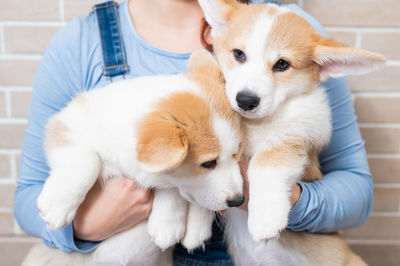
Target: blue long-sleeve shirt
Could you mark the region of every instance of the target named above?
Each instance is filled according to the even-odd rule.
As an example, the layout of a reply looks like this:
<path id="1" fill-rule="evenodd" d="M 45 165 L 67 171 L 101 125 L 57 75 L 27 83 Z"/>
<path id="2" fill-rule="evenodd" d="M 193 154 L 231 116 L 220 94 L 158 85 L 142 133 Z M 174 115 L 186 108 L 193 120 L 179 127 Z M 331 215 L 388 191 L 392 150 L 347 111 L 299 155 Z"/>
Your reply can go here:
<path id="1" fill-rule="evenodd" d="M 37 198 L 49 173 L 43 148 L 43 139 L 45 126 L 49 118 L 61 110 L 75 96 L 81 92 L 105 85 L 112 82 L 102 75 L 102 55 L 96 19 L 94 13 L 87 16 L 74 19 L 56 34 L 50 43 L 42 59 L 33 84 L 33 95 L 28 124 L 21 154 L 20 171 L 15 198 L 14 214 L 20 226 L 26 233 L 42 238 L 46 244 L 59 248 L 64 251 L 76 251 L 87 252 L 93 250 L 99 243 L 74 240 L 72 224 L 61 230 L 48 230 L 43 220 L 39 217 L 36 205 Z M 344 79 L 329 79 L 324 85 L 328 94 L 332 111 L 333 133 L 329 146 L 321 153 L 320 160 L 324 176 L 323 180 L 309 183 L 301 183 L 302 191 L 301 197 L 290 213 L 288 227 L 293 230 L 307 230 L 313 232 L 330 232 L 359 225 L 367 219 L 372 209 L 373 190 L 363 142 L 358 129 L 348 86 Z M 145 75 L 160 74 L 173 74 L 186 71 L 186 66 L 190 53 L 181 54 L 164 51 L 150 45 L 140 38 L 133 26 L 126 2 L 119 6 L 121 31 L 128 61 L 131 71 L 124 77 L 131 78 Z M 287 6 L 306 18 L 320 33 L 324 33 L 321 25 L 294 4 Z M 112 79 L 113 81 L 123 78 L 120 76 Z"/>

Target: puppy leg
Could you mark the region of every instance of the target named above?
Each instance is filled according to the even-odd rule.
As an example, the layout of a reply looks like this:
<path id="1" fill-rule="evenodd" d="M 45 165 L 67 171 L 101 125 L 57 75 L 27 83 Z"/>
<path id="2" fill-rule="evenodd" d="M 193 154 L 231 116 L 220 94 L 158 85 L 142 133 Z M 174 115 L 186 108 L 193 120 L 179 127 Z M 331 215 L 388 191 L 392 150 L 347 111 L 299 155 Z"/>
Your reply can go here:
<path id="1" fill-rule="evenodd" d="M 278 236 L 281 230 L 285 229 L 287 225 L 287 220 L 291 206 L 290 201 L 290 194 L 291 188 L 302 176 L 307 159 L 307 152 L 302 145 L 295 145 L 291 143 L 254 155 L 250 163 L 248 172 L 249 180 L 249 203 L 248 208 L 249 214 L 248 225 L 250 233 L 255 241 L 273 238 Z"/>
<path id="2" fill-rule="evenodd" d="M 180 195 L 176 188 L 169 190 L 156 190 L 151 213 L 148 222 L 148 231 L 154 243 L 162 249 L 164 250 L 174 245 L 181 240 L 184 235 L 186 226 L 187 202 Z"/>
<path id="3" fill-rule="evenodd" d="M 186 228 L 186 232 L 184 237 L 182 241 L 183 246 L 190 251 L 194 249 L 203 245 L 205 241 L 211 237 L 212 233 L 212 224 L 215 216 L 214 212 L 201 207 L 198 205 L 193 203 L 189 203 L 189 208 L 188 212 Z"/>
<path id="4" fill-rule="evenodd" d="M 58 229 L 70 223 L 74 217 L 77 209 L 84 199 L 88 191 L 94 184 L 98 177 L 100 166 L 100 161 L 98 155 L 94 152 L 88 149 L 78 146 L 68 146 L 51 150 L 48 154 L 49 162 L 51 169 L 50 175 L 47 179 L 41 193 L 38 198 L 37 205 L 41 216 L 51 229 Z"/>

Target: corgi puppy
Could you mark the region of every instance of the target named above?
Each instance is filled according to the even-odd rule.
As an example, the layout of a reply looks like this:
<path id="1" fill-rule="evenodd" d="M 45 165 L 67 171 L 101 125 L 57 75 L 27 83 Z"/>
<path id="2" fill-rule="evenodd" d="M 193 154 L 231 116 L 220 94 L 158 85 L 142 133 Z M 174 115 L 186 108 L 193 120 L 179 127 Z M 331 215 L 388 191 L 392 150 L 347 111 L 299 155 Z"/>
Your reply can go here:
<path id="1" fill-rule="evenodd" d="M 248 172 L 250 194 L 247 212 L 234 208 L 227 211 L 226 218 L 226 233 L 229 249 L 237 265 L 348 265 L 351 257 L 359 261 L 359 265 L 364 263 L 351 253 L 343 240 L 338 236 L 322 236 L 303 233 L 281 232 L 286 228 L 290 209 L 290 188 L 301 179 L 310 181 L 321 178 L 317 156 L 323 147 L 328 144 L 331 134 L 330 110 L 324 89 L 318 83 L 328 78 L 354 74 L 364 74 L 383 64 L 385 60 L 383 56 L 362 50 L 348 47 L 331 39 L 323 37 L 304 19 L 287 8 L 271 4 L 241 4 L 234 0 L 198 0 L 207 21 L 211 27 L 214 51 L 223 72 L 226 83 L 226 94 L 233 109 L 243 117 L 247 135 L 245 155 L 251 157 Z M 327 250 L 336 243 L 337 247 L 333 250 Z M 323 246 L 330 238 L 332 244 Z"/>
<path id="2" fill-rule="evenodd" d="M 162 251 L 182 240 L 183 245 L 190 249 L 197 247 L 210 237 L 214 212 L 243 204 L 242 179 L 237 161 L 241 156 L 244 137 L 241 125 L 240 116 L 233 111 L 225 95 L 223 75 L 213 57 L 204 59 L 201 55 L 194 53 L 190 59 L 187 74 L 144 77 L 116 82 L 102 88 L 95 89 L 77 96 L 64 109 L 49 120 L 45 137 L 45 149 L 51 171 L 38 198 L 37 205 L 41 216 L 50 228 L 58 229 L 70 223 L 88 191 L 98 179 L 105 180 L 113 176 L 129 176 L 143 187 L 155 189 L 155 196 L 151 213 L 148 222 L 143 222 L 102 242 L 92 253 L 67 253 L 41 245 L 34 247 L 25 260 L 24 265 L 155 265 L 159 263 L 171 264 L 171 258 L 162 257 Z"/>

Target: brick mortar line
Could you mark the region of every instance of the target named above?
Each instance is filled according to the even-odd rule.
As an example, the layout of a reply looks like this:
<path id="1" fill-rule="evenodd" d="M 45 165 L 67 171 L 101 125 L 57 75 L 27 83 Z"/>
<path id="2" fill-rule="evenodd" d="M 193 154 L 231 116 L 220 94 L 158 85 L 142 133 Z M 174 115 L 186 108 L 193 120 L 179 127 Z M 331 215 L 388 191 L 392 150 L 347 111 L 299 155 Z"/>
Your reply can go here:
<path id="1" fill-rule="evenodd" d="M 26 86 L 27 87 L 23 86 L 1 86 L 0 84 L 0 91 L 13 91 L 18 92 L 20 91 L 25 92 L 32 91 L 32 87 Z"/>
<path id="2" fill-rule="evenodd" d="M 37 21 L 23 20 L 19 21 L 7 20 L 0 21 L 0 26 L 43 26 L 58 27 L 63 26 L 67 24 L 67 21 L 52 20 L 46 21 Z"/>
<path id="3" fill-rule="evenodd" d="M 10 161 L 11 173 L 11 178 L 14 180 L 16 180 L 17 176 L 17 172 L 18 172 L 16 168 L 17 168 L 17 155 L 13 154 L 11 157 Z"/>
<path id="4" fill-rule="evenodd" d="M 42 58 L 42 54 L 19 54 L 3 53 L 5 54 L 0 54 L 0 61 L 1 59 L 6 60 L 39 60 Z"/>
<path id="5" fill-rule="evenodd" d="M 41 242 L 41 239 L 39 238 L 27 236 L 28 237 L 17 236 L 11 237 L 7 237 L 3 236 L 5 237 L 0 237 L 0 242 L 18 242 L 22 241 L 26 242 L 39 243 Z"/>
<path id="6" fill-rule="evenodd" d="M 400 245 L 400 240 L 388 240 L 370 239 L 350 239 L 346 238 L 346 240 L 349 244 L 353 244 L 370 245 L 384 245 L 388 244 L 393 245 Z"/>
<path id="7" fill-rule="evenodd" d="M 400 66 L 400 60 L 388 60 L 386 63 L 387 66 Z"/>
<path id="8" fill-rule="evenodd" d="M 360 35 L 362 35 L 360 31 L 357 31 L 355 37 L 355 48 L 361 48 L 362 38 L 362 36 Z"/>
<path id="9" fill-rule="evenodd" d="M 324 26 L 327 31 L 338 32 L 338 31 L 343 32 L 351 32 L 370 33 L 400 33 L 400 27 L 374 27 L 368 26 L 364 27 L 360 26 L 359 27 L 351 26 Z"/>
<path id="10" fill-rule="evenodd" d="M 65 15 L 64 4 L 64 0 L 59 0 L 59 18 L 61 21 L 65 21 Z"/>
<path id="11" fill-rule="evenodd" d="M 377 188 L 386 188 L 391 189 L 389 188 L 399 189 L 400 187 L 400 183 L 374 183 L 374 187 Z"/>
<path id="12" fill-rule="evenodd" d="M 0 207 L 0 213 L 6 213 L 13 212 L 13 208 L 9 207 Z"/>
<path id="13" fill-rule="evenodd" d="M 6 117 L 9 118 L 11 117 L 11 112 L 12 114 L 11 107 L 11 98 L 10 91 L 8 90 L 4 92 L 5 98 L 5 105 Z"/>
<path id="14" fill-rule="evenodd" d="M 4 26 L 0 25 L 0 46 L 1 50 L 0 48 L 0 53 L 5 53 L 5 41 L 4 30 Z"/>
<path id="15" fill-rule="evenodd" d="M 358 123 L 358 126 L 364 128 L 397 128 L 395 129 L 400 128 L 400 123 Z"/>
<path id="16" fill-rule="evenodd" d="M 19 155 L 21 152 L 20 153 L 21 149 L 0 149 L 0 155 Z"/>
<path id="17" fill-rule="evenodd" d="M 368 155 L 367 153 L 367 158 L 372 159 L 400 159 L 400 153 L 369 153 Z"/>
<path id="18" fill-rule="evenodd" d="M 0 187 L 3 184 L 15 184 L 16 179 L 11 176 L 7 176 L 5 177 L 0 177 Z"/>
<path id="19" fill-rule="evenodd" d="M 29 121 L 28 120 L 27 118 L 15 118 L 12 117 L 8 118 L 0 118 L 0 125 L 9 124 L 14 124 L 12 125 L 19 124 L 25 124 Z"/>
<path id="20" fill-rule="evenodd" d="M 371 217 L 378 217 L 395 218 L 400 217 L 400 212 L 372 212 L 371 215 Z"/>
<path id="21" fill-rule="evenodd" d="M 400 97 L 400 91 L 388 91 L 384 92 L 352 92 L 352 95 L 356 97 L 362 97 L 369 98 L 373 97 L 375 98 L 390 97 L 395 98 Z"/>
<path id="22" fill-rule="evenodd" d="M 11 177 L 9 178 L 0 178 L 0 186 L 3 185 L 17 184 L 16 183 L 16 179 Z"/>

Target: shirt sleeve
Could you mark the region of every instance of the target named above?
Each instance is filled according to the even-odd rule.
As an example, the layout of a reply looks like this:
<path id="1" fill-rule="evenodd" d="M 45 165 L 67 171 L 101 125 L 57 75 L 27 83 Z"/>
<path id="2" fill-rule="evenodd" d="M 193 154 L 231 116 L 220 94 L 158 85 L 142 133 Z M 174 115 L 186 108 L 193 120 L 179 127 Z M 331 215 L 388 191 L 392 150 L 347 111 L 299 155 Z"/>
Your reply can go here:
<path id="1" fill-rule="evenodd" d="M 290 212 L 288 228 L 295 231 L 305 231 L 327 233 L 358 226 L 367 220 L 372 210 L 373 198 L 373 189 L 372 178 L 369 170 L 364 143 L 359 131 L 350 93 L 346 79 L 330 79 L 326 82 L 322 83 L 327 93 L 331 110 L 333 131 L 329 145 L 323 150 L 319 157 L 322 171 L 324 175 L 322 180 L 308 183 L 301 182 L 302 193 L 299 200 Z M 288 8 L 305 18 L 321 35 L 327 36 L 323 27 L 318 21 L 296 5 L 289 3 Z"/>
<path id="2" fill-rule="evenodd" d="M 38 214 L 37 205 L 37 200 L 49 172 L 43 147 L 44 129 L 49 118 L 61 110 L 75 96 L 85 89 L 85 81 L 83 77 L 85 67 L 81 59 L 82 27 L 80 19 L 74 19 L 58 32 L 50 43 L 40 63 L 33 85 L 33 93 L 28 124 L 26 130 L 21 154 L 19 175 L 15 194 L 14 215 L 21 228 L 28 234 L 42 238 L 47 245 L 58 248 L 66 252 L 75 251 L 88 252 L 94 249 L 99 243 L 75 240 L 73 236 L 73 228 L 71 224 L 60 230 L 48 230 L 45 223 Z"/>
<path id="3" fill-rule="evenodd" d="M 319 158 L 324 176 L 322 180 L 308 183 L 301 182 L 302 192 L 300 199 L 290 212 L 288 228 L 297 231 L 304 231 L 328 233 L 360 225 L 366 221 L 372 209 L 373 195 L 373 187 L 364 147 L 364 143 L 359 132 L 350 93 L 345 79 L 329 79 L 324 85 L 329 96 L 333 127 L 332 137 L 329 146 L 324 149 Z"/>

